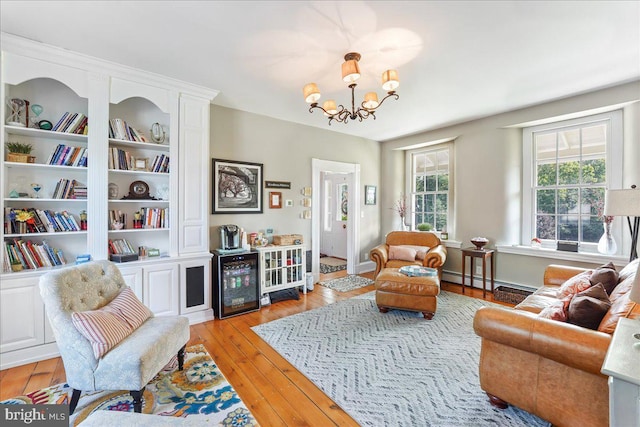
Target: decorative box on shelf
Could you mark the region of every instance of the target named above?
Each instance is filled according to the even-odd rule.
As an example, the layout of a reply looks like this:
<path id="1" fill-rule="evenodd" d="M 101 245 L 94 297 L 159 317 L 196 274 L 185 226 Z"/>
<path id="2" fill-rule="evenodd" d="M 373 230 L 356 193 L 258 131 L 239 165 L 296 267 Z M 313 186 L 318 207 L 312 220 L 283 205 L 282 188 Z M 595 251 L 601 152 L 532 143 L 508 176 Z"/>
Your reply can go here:
<path id="1" fill-rule="evenodd" d="M 303 243 L 303 236 L 299 234 L 290 234 L 286 235 L 273 235 L 273 244 L 281 246 L 292 245 L 298 245 Z"/>
<path id="2" fill-rule="evenodd" d="M 111 254 L 109 259 L 113 262 L 121 263 L 126 262 L 134 261 L 139 259 L 139 255 L 137 254 Z"/>

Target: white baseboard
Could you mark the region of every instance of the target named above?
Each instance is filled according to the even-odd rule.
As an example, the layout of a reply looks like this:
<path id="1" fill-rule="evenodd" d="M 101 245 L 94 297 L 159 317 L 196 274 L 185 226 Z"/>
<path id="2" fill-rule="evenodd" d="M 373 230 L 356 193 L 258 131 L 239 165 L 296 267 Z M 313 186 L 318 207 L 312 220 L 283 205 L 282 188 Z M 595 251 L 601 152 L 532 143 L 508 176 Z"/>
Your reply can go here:
<path id="1" fill-rule="evenodd" d="M 531 292 L 535 291 L 537 288 L 525 285 L 519 284 L 500 281 L 494 280 L 494 289 L 500 286 L 504 286 Z M 460 272 L 443 271 L 442 280 L 452 283 L 462 285 L 462 276 Z M 474 275 L 474 282 L 473 287 L 475 288 L 482 289 L 482 277 L 480 276 Z M 490 279 L 487 279 L 487 289 L 490 289 Z M 468 287 L 470 283 L 469 278 L 466 276 L 466 283 Z"/>
<path id="2" fill-rule="evenodd" d="M 376 264 L 372 261 L 369 261 L 371 260 L 359 263 L 356 267 L 356 274 L 373 271 L 375 270 Z"/>
<path id="3" fill-rule="evenodd" d="M 39 361 L 57 357 L 59 356 L 59 351 L 56 343 L 48 343 L 50 344 L 45 344 L 18 350 L 2 353 L 0 356 L 0 370 L 11 368 Z"/>
<path id="4" fill-rule="evenodd" d="M 214 313 L 213 309 L 208 309 L 206 310 L 198 311 L 198 312 L 182 314 L 184 316 L 188 318 L 190 325 L 192 325 L 205 322 L 210 320 L 214 320 Z"/>

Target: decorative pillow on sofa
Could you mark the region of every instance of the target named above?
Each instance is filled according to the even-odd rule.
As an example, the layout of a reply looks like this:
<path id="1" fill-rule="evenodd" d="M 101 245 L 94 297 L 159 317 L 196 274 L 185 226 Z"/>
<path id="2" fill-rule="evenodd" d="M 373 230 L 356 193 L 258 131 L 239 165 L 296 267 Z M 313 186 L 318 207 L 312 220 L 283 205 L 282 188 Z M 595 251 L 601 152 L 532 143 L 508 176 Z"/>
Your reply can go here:
<path id="1" fill-rule="evenodd" d="M 588 270 L 578 274 L 566 280 L 559 288 L 557 298 L 562 299 L 568 296 L 574 295 L 587 289 L 592 286 L 590 278 L 594 270 Z"/>
<path id="2" fill-rule="evenodd" d="M 401 247 L 408 248 L 410 248 L 416 250 L 416 254 L 415 259 L 422 261 L 423 261 L 426 256 L 427 252 L 431 249 L 429 247 L 414 245 L 401 245 Z"/>
<path id="3" fill-rule="evenodd" d="M 111 349 L 128 336 L 148 318 L 152 316 L 148 308 L 139 301 L 131 289 L 127 287 L 107 305 L 96 310 L 72 313 L 72 322 L 81 334 L 90 341 L 95 357 L 100 359 Z"/>
<path id="4" fill-rule="evenodd" d="M 611 295 L 613 289 L 618 285 L 619 275 L 615 267 L 611 261 L 609 263 L 595 269 L 592 274 L 590 280 L 591 284 L 594 285 L 598 283 L 602 283 L 607 294 L 607 295 Z"/>
<path id="5" fill-rule="evenodd" d="M 392 260 L 415 261 L 416 257 L 417 251 L 413 248 L 402 246 L 389 246 L 389 259 Z"/>
<path id="6" fill-rule="evenodd" d="M 571 301 L 574 295 L 570 295 L 562 299 L 555 301 L 551 304 L 542 310 L 538 315 L 538 317 L 545 318 L 562 322 L 567 322 L 568 316 L 568 308 Z"/>
<path id="7" fill-rule="evenodd" d="M 611 306 L 611 304 L 604 287 L 601 283 L 599 283 L 575 295 L 569 304 L 568 313 L 568 322 L 580 326 L 594 330 L 597 330 L 603 318 Z"/>

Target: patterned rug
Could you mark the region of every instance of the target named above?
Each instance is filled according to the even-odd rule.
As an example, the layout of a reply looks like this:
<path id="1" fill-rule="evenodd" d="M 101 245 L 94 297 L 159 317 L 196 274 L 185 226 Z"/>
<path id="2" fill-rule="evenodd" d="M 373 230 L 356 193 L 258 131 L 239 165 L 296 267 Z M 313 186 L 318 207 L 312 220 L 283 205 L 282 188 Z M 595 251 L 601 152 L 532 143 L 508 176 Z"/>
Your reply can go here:
<path id="1" fill-rule="evenodd" d="M 142 412 L 162 416 L 187 417 L 194 416 L 212 425 L 227 426 L 258 426 L 257 422 L 219 370 L 202 344 L 186 348 L 184 367 L 182 371 L 177 371 L 177 361 L 158 374 L 147 386 L 144 393 Z M 70 425 L 75 427 L 95 411 L 106 410 L 133 412 L 133 401 L 128 391 L 83 392 L 75 412 L 70 418 Z M 70 390 L 67 384 L 59 384 L 26 395 L 2 401 L 0 404 L 69 404 L 68 397 Z"/>
<path id="2" fill-rule="evenodd" d="M 325 281 L 320 281 L 319 284 L 340 292 L 346 292 L 366 286 L 367 286 L 375 282 L 370 279 L 356 275 L 349 275 L 344 277 Z"/>
<path id="3" fill-rule="evenodd" d="M 321 257 L 320 260 L 320 273 L 325 274 L 338 271 L 346 270 L 347 266 L 346 267 L 347 261 L 342 259 L 331 257 Z"/>
<path id="4" fill-rule="evenodd" d="M 393 310 L 385 314 L 378 312 L 373 292 L 251 328 L 363 426 L 512 426 L 543 427 L 548 423 L 522 410 L 510 406 L 504 411 L 493 407 L 479 385 L 478 370 L 480 339 L 473 331 L 472 319 L 479 306 L 492 304 L 485 301 L 443 291 L 439 297 L 438 309 L 432 321 L 425 320 L 420 313 Z"/>

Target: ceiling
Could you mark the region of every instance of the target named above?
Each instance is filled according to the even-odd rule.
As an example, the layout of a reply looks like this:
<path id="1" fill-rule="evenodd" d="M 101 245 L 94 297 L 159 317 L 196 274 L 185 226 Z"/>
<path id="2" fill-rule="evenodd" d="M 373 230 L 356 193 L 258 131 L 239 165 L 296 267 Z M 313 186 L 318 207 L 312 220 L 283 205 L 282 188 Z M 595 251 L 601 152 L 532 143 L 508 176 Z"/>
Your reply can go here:
<path id="1" fill-rule="evenodd" d="M 382 141 L 635 80 L 640 78 L 640 1 L 356 1 L 350 2 L 256 1 L 1 1 L 0 5 L 1 31 L 219 90 L 214 104 L 371 139 Z M 331 98 L 348 106 L 350 93 L 340 76 L 344 53 L 354 51 L 362 53 L 360 65 L 363 74 L 356 89 L 356 105 L 362 100 L 364 93 L 376 89 L 380 98 L 384 93 L 380 86 L 380 74 L 387 68 L 397 69 L 400 77 L 399 101 L 388 99 L 379 109 L 376 120 L 329 124 L 321 112 L 310 113 L 301 93 L 304 84 L 315 81 L 323 93 L 321 101 Z"/>

